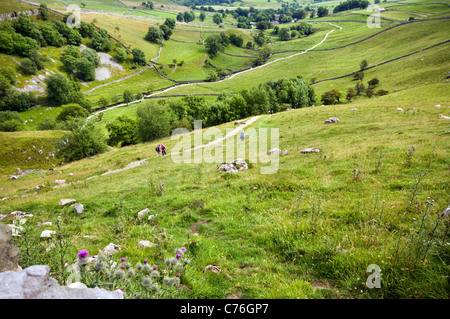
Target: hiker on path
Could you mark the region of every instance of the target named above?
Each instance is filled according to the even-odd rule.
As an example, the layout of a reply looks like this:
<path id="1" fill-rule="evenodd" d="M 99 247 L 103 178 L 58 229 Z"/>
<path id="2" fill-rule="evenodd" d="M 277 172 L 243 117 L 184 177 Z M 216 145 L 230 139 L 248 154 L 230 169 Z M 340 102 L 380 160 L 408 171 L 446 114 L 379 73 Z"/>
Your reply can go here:
<path id="1" fill-rule="evenodd" d="M 162 144 L 161 143 L 161 148 L 162 156 L 165 156 L 166 154 L 166 147 Z"/>
<path id="2" fill-rule="evenodd" d="M 155 149 L 158 154 L 158 156 L 160 156 L 161 148 L 160 149 L 160 144 L 158 144 Z"/>
<path id="3" fill-rule="evenodd" d="M 244 141 L 245 140 L 244 131 L 242 131 L 240 135 L 241 142 L 242 141 Z"/>

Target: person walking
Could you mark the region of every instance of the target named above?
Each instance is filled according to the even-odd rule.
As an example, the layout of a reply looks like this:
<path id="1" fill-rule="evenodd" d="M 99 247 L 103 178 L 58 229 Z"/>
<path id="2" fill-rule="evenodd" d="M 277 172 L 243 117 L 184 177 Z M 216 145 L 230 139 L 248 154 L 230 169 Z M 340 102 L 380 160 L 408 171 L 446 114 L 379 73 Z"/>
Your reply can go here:
<path id="1" fill-rule="evenodd" d="M 161 148 L 162 156 L 166 156 L 166 147 L 162 144 L 161 143 Z"/>
<path id="2" fill-rule="evenodd" d="M 242 131 L 240 135 L 241 142 L 242 141 L 244 141 L 245 140 L 244 131 Z"/>
<path id="3" fill-rule="evenodd" d="M 161 149 L 160 148 L 160 144 L 158 144 L 155 148 L 155 149 L 158 154 L 159 157 L 160 155 Z"/>

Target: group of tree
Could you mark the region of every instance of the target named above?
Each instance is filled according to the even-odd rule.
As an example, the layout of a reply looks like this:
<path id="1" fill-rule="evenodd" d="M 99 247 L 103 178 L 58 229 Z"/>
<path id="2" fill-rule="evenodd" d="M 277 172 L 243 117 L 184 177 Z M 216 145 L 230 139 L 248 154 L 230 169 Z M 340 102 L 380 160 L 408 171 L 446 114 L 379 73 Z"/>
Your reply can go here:
<path id="1" fill-rule="evenodd" d="M 184 22 L 188 23 L 194 21 L 196 17 L 194 11 L 187 11 L 183 12 L 179 12 L 177 15 L 176 20 L 180 22 Z"/>
<path id="2" fill-rule="evenodd" d="M 154 3 L 152 1 L 148 1 L 146 2 L 142 2 L 142 6 L 147 8 L 152 9 L 154 8 Z"/>
<path id="3" fill-rule="evenodd" d="M 225 32 L 221 32 L 218 34 L 214 34 L 205 39 L 205 49 L 208 54 L 210 58 L 214 58 L 216 56 L 219 51 L 223 51 L 231 42 L 230 35 L 229 37 Z M 236 45 L 236 43 L 241 43 L 239 39 L 238 40 L 239 36 L 233 35 L 231 38 L 233 38 L 233 44 Z M 243 39 L 241 38 L 242 39 L 242 43 L 243 43 Z"/>
<path id="4" fill-rule="evenodd" d="M 69 44 L 63 52 L 60 59 L 64 66 L 64 70 L 69 74 L 73 75 L 77 78 L 82 81 L 91 81 L 95 80 L 95 68 L 99 65 L 100 61 L 97 52 L 93 49 L 87 48 L 82 51 L 80 51 L 78 47 L 70 45 Z"/>
<path id="5" fill-rule="evenodd" d="M 367 67 L 369 62 L 365 59 L 360 62 L 359 69 L 357 72 L 355 72 L 353 77 L 357 82 L 354 87 L 347 89 L 346 95 L 346 99 L 349 103 L 354 98 L 358 96 L 365 96 L 369 98 L 376 96 L 382 96 L 388 94 L 388 91 L 381 89 L 376 90 L 376 89 L 380 82 L 378 78 L 373 78 L 367 82 L 367 86 L 362 82 L 364 75 L 364 71 Z M 321 97 L 321 101 L 326 105 L 329 105 L 341 103 L 342 93 L 336 88 L 335 88 L 323 93 Z"/>
<path id="6" fill-rule="evenodd" d="M 300 76 L 295 78 L 287 78 L 275 81 L 270 81 L 251 89 L 246 89 L 232 95 L 222 94 L 214 101 L 206 101 L 203 97 L 193 96 L 187 96 L 181 99 L 168 101 L 167 106 L 158 104 L 144 104 L 138 107 L 137 118 L 137 130 L 138 140 L 144 142 L 167 136 L 176 128 L 182 127 L 191 130 L 194 124 L 194 120 L 201 120 L 204 127 L 212 126 L 259 114 L 266 114 L 270 112 L 277 112 L 288 107 L 293 108 L 307 107 L 315 103 L 315 92 Z"/>
<path id="7" fill-rule="evenodd" d="M 159 44 L 163 40 L 169 40 L 173 33 L 176 24 L 175 20 L 171 18 L 167 18 L 163 24 L 158 27 L 160 28 L 158 28 L 154 26 L 149 27 L 148 31 L 145 37 L 146 40 L 155 43 Z"/>
<path id="8" fill-rule="evenodd" d="M 333 9 L 333 13 L 337 13 L 343 11 L 359 8 L 357 9 L 365 9 L 369 6 L 370 2 L 367 0 L 348 0 L 344 2 L 343 2 L 338 5 Z"/>
<path id="9" fill-rule="evenodd" d="M 0 110 L 3 111 L 9 110 L 10 111 L 24 111 L 36 105 L 36 99 L 31 92 L 20 92 L 12 87 L 16 80 L 15 76 L 15 72 L 12 68 L 8 67 L 0 67 Z"/>

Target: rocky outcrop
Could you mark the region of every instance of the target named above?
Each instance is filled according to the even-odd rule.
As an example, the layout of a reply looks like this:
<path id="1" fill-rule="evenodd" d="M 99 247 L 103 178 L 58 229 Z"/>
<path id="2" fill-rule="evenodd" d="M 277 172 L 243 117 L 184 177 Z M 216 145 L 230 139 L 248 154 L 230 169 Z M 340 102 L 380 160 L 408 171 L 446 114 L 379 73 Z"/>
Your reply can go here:
<path id="1" fill-rule="evenodd" d="M 223 163 L 218 167 L 218 171 L 224 171 L 234 173 L 236 173 L 244 169 L 248 169 L 248 166 L 246 162 L 242 159 L 237 159 L 232 162 L 228 163 Z"/>
<path id="2" fill-rule="evenodd" d="M 19 253 L 20 253 L 19 249 L 11 244 L 12 232 L 11 228 L 4 224 L 0 222 L 0 272 L 9 271 L 15 271 L 22 268 L 18 265 L 19 257 Z"/>
<path id="3" fill-rule="evenodd" d="M 45 265 L 35 265 L 18 272 L 10 271 L 0 273 L 0 299 L 123 299 L 123 294 L 121 290 L 111 291 L 99 288 L 86 288 L 82 285 L 60 286 L 55 279 L 49 277 L 50 267 Z"/>
<path id="4" fill-rule="evenodd" d="M 312 147 L 314 148 L 309 148 L 303 149 L 299 152 L 303 153 L 311 153 L 320 152 L 320 149 L 316 148 Z"/>
<path id="5" fill-rule="evenodd" d="M 323 123 L 326 124 L 335 123 L 339 122 L 339 119 L 335 117 L 332 117 L 328 119 Z"/>

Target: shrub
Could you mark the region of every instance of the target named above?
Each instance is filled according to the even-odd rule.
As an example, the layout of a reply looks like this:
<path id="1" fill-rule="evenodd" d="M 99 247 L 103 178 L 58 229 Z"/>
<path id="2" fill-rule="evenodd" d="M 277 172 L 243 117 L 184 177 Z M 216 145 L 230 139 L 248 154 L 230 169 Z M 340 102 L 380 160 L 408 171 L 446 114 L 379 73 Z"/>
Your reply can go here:
<path id="1" fill-rule="evenodd" d="M 36 99 L 32 92 L 20 92 L 13 90 L 11 90 L 6 98 L 0 103 L 1 109 L 6 110 L 16 111 L 20 112 L 25 111 L 32 107 L 36 105 Z"/>
<path id="2" fill-rule="evenodd" d="M 57 126 L 57 121 L 54 119 L 47 118 L 38 123 L 37 128 L 39 130 L 55 130 Z"/>
<path id="3" fill-rule="evenodd" d="M 326 105 L 330 105 L 335 104 L 340 102 L 341 94 L 339 90 L 334 88 L 329 91 L 325 92 L 321 97 L 321 101 Z"/>
<path id="4" fill-rule="evenodd" d="M 69 97 L 72 90 L 72 86 L 68 81 L 62 74 L 58 73 L 59 74 L 51 74 L 44 80 L 47 85 L 46 91 L 47 93 L 47 98 L 48 102 L 52 105 L 59 105 L 67 103 L 69 101 Z"/>
<path id="5" fill-rule="evenodd" d="M 2 111 L 4 112 L 0 112 L 0 131 L 11 132 L 17 131 L 22 129 L 23 127 L 23 120 L 21 116 L 16 112 L 10 111 Z"/>
<path id="6" fill-rule="evenodd" d="M 78 104 L 74 103 L 66 105 L 65 105 L 63 109 L 58 115 L 56 119 L 59 122 L 64 122 L 69 120 L 72 118 L 85 118 L 89 116 L 89 112 Z"/>
<path id="7" fill-rule="evenodd" d="M 106 139 L 99 127 L 95 126 L 91 120 L 87 122 L 83 119 L 68 119 L 67 127 L 70 133 L 65 135 L 62 139 L 57 142 L 56 146 L 57 150 L 55 154 L 57 158 L 62 158 L 68 162 L 77 160 L 98 154 L 105 152 L 107 150 Z"/>
<path id="8" fill-rule="evenodd" d="M 170 135 L 172 124 L 175 120 L 175 116 L 170 108 L 157 104 L 153 105 L 143 104 L 138 107 L 137 112 L 137 125 L 138 135 L 140 140 L 144 142 L 159 138 L 165 137 Z"/>
<path id="9" fill-rule="evenodd" d="M 109 122 L 106 126 L 109 136 L 108 142 L 107 140 L 108 145 L 114 146 L 118 145 L 119 147 L 138 143 L 137 142 L 137 136 L 136 121 L 124 115 L 116 118 L 111 122 Z"/>

